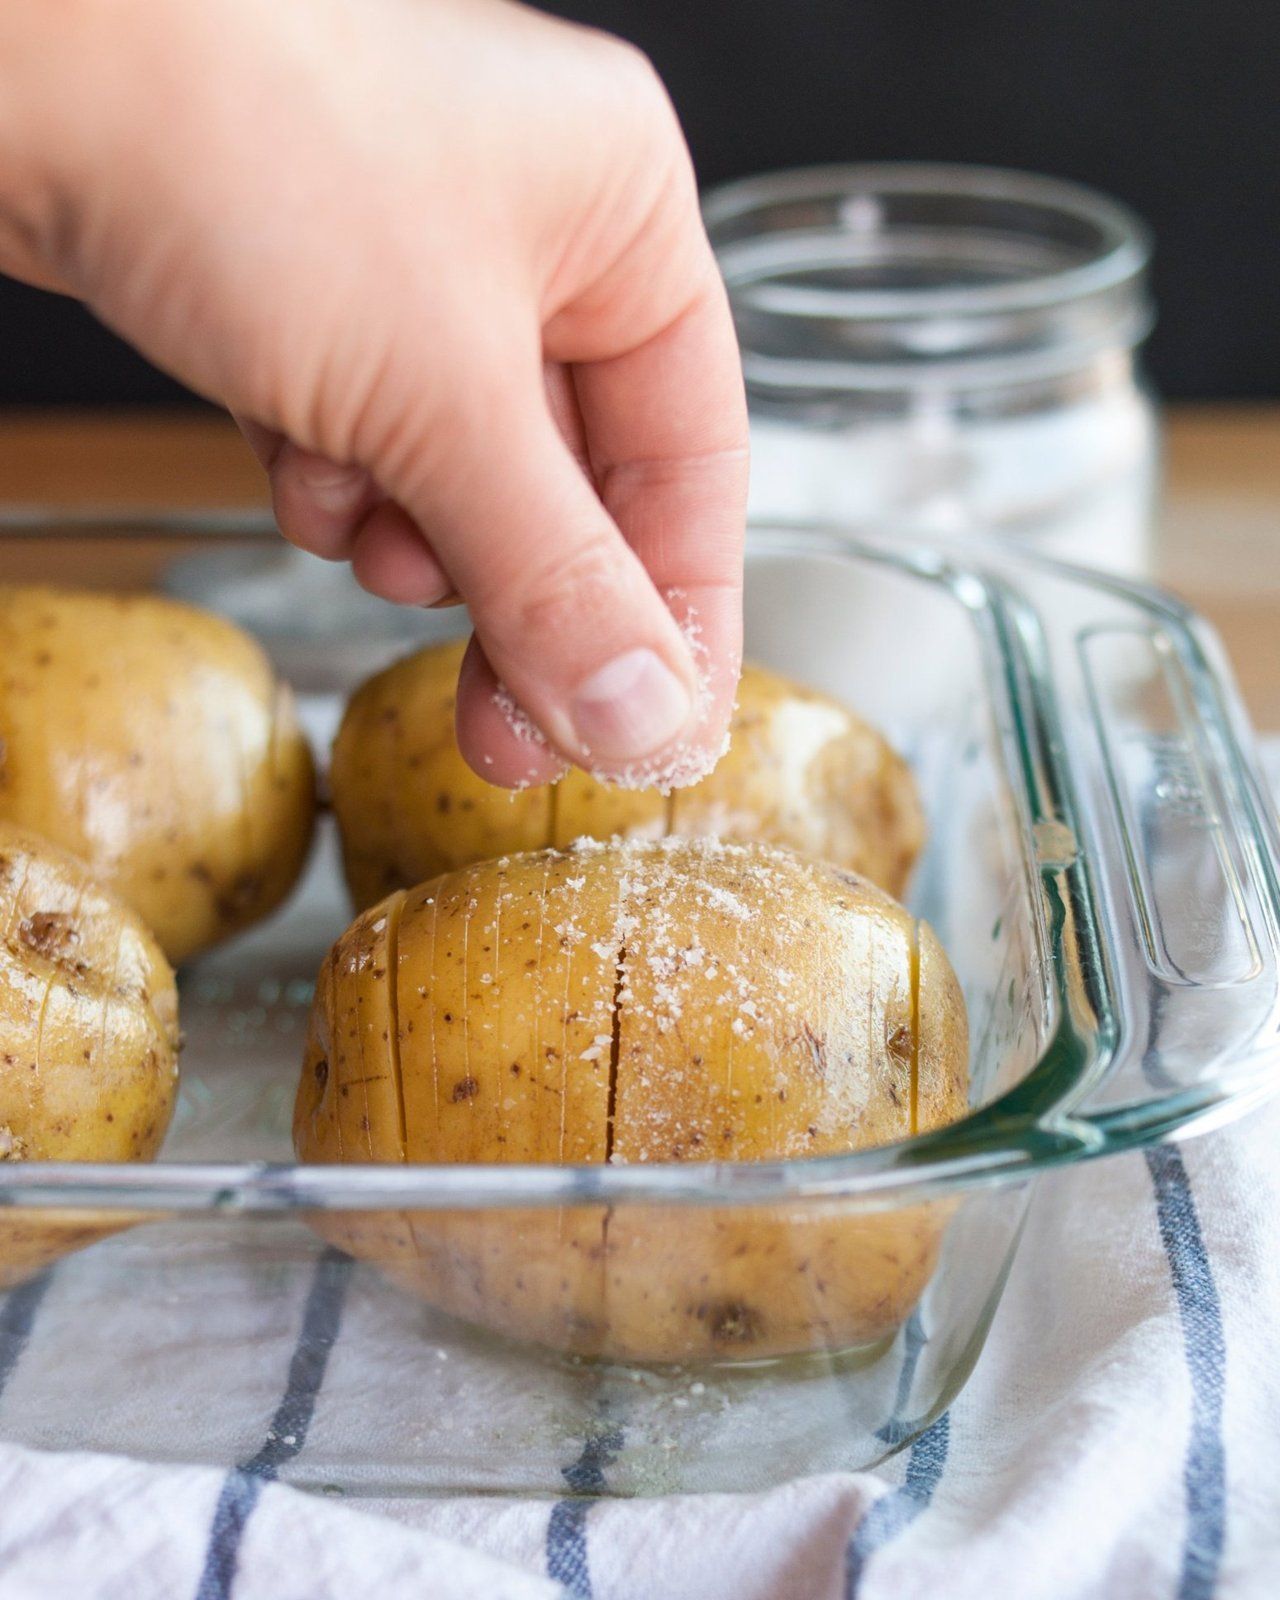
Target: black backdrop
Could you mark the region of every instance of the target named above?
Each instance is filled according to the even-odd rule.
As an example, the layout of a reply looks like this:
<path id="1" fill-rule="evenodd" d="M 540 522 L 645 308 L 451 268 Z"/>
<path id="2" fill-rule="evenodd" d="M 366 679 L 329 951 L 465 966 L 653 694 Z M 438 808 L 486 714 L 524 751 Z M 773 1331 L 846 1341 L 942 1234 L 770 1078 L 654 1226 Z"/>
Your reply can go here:
<path id="1" fill-rule="evenodd" d="M 1168 396 L 1280 396 L 1280 9 L 1268 0 L 673 0 L 598 0 L 548 8 L 628 35 L 648 50 L 665 76 L 684 121 L 703 184 L 778 166 L 847 159 L 967 160 L 1034 169 L 1091 182 L 1127 200 L 1151 221 L 1157 236 L 1156 290 L 1161 316 L 1150 354 L 1156 378 Z M 0 280 L 0 403 L 171 401 L 181 394 L 72 306 Z"/>

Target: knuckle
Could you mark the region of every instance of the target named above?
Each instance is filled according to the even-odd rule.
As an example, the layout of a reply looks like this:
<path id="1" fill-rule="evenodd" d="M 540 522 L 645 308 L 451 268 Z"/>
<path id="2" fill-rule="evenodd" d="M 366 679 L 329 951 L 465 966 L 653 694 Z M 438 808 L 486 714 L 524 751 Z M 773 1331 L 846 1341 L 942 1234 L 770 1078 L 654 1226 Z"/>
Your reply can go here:
<path id="1" fill-rule="evenodd" d="M 677 129 L 676 117 L 667 90 L 658 70 L 648 55 L 638 46 L 625 39 L 609 39 L 615 83 L 615 89 L 626 96 L 626 101 L 635 113 L 661 130 L 673 132 Z"/>
<path id="2" fill-rule="evenodd" d="M 659 76 L 650 57 L 640 46 L 629 40 L 616 35 L 600 33 L 595 36 L 612 62 L 616 73 L 628 75 L 636 85 L 651 82 L 655 84 L 659 82 Z"/>
<path id="3" fill-rule="evenodd" d="M 524 583 L 516 608 L 517 628 L 527 636 L 556 639 L 571 632 L 579 634 L 607 624 L 622 610 L 624 597 L 620 580 L 618 554 L 607 534 L 591 539 L 570 555 L 545 567 Z"/>

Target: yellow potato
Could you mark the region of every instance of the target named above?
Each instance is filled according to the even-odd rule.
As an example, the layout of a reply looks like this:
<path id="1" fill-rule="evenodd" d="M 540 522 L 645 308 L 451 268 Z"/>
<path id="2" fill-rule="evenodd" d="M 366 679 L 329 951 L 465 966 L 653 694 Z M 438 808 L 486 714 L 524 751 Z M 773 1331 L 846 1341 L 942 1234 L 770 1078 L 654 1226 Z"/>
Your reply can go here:
<path id="1" fill-rule="evenodd" d="M 549 845 L 564 849 L 577 838 L 702 836 L 781 844 L 859 872 L 894 894 L 900 894 L 923 841 L 923 815 L 911 772 L 880 735 L 837 702 L 748 662 L 743 670 L 727 753 L 707 779 L 669 795 L 611 787 L 576 769 L 558 783 L 514 793 L 485 783 L 469 770 L 454 736 L 454 694 L 463 645 L 456 643 L 422 649 L 368 680 L 351 699 L 333 748 L 331 784 L 353 899 L 363 908 L 391 892 L 474 862 Z"/>
<path id="2" fill-rule="evenodd" d="M 332 951 L 321 976 L 295 1115 L 295 1144 L 301 1160 L 573 1164 L 795 1159 L 887 1143 L 959 1118 L 967 1108 L 967 1028 L 959 986 L 931 931 L 873 885 L 847 872 L 768 846 L 671 839 L 655 842 L 582 843 L 471 866 L 390 897 L 358 920 Z M 782 1202 L 767 1208 L 627 1206 L 328 1217 L 325 1232 L 444 1309 L 501 1331 L 571 1351 L 625 1360 L 756 1359 L 800 1350 L 860 1346 L 885 1336 L 909 1314 L 931 1272 L 944 1216 L 937 1206 L 866 1216 L 829 1202 Z"/>
<path id="3" fill-rule="evenodd" d="M 511 792 L 482 782 L 463 761 L 454 737 L 454 698 L 463 644 L 421 650 L 369 680 L 352 697 L 333 745 L 329 785 L 341 831 L 347 879 L 357 906 L 369 906 L 396 888 L 406 887 L 455 868 L 509 852 L 536 849 L 550 842 L 552 789 L 544 787 Z"/>
<path id="4" fill-rule="evenodd" d="M 176 1090 L 178 1035 L 177 996 L 172 969 L 137 915 L 91 877 L 81 863 L 37 836 L 0 821 L 0 1160 L 139 1161 L 153 1158 L 168 1126 Z M 7 1284 L 63 1252 L 122 1225 L 121 1220 L 83 1214 L 8 1211 L 0 1224 L 0 1284 Z"/>
<path id="5" fill-rule="evenodd" d="M 293 887 L 306 855 L 314 817 L 314 767 L 287 687 L 278 682 L 260 646 L 228 621 L 157 596 L 117 596 L 34 587 L 0 587 L 0 820 L 35 829 L 78 856 L 145 919 L 171 961 L 181 961 L 267 915 Z"/>

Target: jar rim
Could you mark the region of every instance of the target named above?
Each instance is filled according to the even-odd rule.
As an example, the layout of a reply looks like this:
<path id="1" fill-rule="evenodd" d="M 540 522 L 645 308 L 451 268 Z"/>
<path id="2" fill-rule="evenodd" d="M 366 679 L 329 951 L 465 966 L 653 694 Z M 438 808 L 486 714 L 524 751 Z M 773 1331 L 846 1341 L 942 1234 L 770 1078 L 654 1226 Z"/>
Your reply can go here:
<path id="1" fill-rule="evenodd" d="M 1130 351 L 1144 340 L 1154 319 L 1145 281 L 1152 245 L 1146 225 L 1124 204 L 1069 180 L 991 167 L 938 163 L 875 163 L 783 170 L 722 185 L 704 196 L 704 216 L 733 309 L 749 388 L 774 393 L 1001 386 L 1037 382 L 1088 366 L 1109 351 Z"/>
<path id="2" fill-rule="evenodd" d="M 794 289 L 789 291 L 799 314 L 835 317 L 986 313 L 1057 305 L 1130 282 L 1144 273 L 1151 259 L 1151 232 L 1130 207 L 1082 183 L 1018 170 L 957 163 L 888 162 L 841 164 L 785 169 L 715 186 L 703 195 L 703 217 L 723 268 L 731 267 L 747 242 L 726 238 L 732 224 L 781 202 L 823 200 L 845 204 L 858 200 L 906 196 L 933 196 L 980 202 L 1010 202 L 1095 227 L 1099 245 L 1090 259 L 1060 270 L 996 284 L 914 287 L 907 289 Z M 761 231 L 753 240 L 776 236 Z M 735 278 L 725 271 L 731 288 Z"/>

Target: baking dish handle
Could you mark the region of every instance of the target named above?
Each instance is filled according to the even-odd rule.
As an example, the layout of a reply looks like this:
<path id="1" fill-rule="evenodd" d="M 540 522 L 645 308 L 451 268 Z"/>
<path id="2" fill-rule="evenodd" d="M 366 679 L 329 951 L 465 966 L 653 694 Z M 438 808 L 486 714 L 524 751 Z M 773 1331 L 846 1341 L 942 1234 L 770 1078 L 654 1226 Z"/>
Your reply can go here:
<path id="1" fill-rule="evenodd" d="M 1160 1114 L 1180 1128 L 1187 1118 L 1182 1096 L 1201 1097 L 1207 1106 L 1247 1103 L 1248 1078 L 1262 1095 L 1280 1082 L 1280 841 L 1273 804 L 1223 652 L 1211 630 L 1172 598 L 1146 586 L 1029 561 L 1013 583 L 1009 613 L 1026 665 L 1037 726 L 1031 738 L 1041 810 L 1032 827 L 1045 887 L 1080 913 L 1067 919 L 1063 1006 L 1080 1006 L 1086 997 L 1109 1058 L 1086 1082 L 1071 1115 L 1107 1135 L 1129 1120 Z"/>

